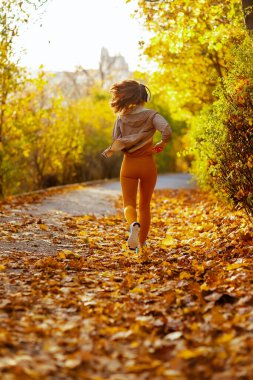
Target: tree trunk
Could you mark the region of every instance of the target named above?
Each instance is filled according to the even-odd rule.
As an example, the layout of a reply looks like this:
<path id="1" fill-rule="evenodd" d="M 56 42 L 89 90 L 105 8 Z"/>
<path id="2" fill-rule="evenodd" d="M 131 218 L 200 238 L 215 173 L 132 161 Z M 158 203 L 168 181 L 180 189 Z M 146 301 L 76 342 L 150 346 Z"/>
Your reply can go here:
<path id="1" fill-rule="evenodd" d="M 242 7 L 244 14 L 245 24 L 247 29 L 251 32 L 253 31 L 253 0 L 242 0 Z"/>

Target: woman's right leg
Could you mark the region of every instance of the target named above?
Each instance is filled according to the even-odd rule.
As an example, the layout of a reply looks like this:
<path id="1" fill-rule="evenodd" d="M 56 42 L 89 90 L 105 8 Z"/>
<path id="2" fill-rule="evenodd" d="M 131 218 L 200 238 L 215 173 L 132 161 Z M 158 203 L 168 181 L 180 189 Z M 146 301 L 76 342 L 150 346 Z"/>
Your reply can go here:
<path id="1" fill-rule="evenodd" d="M 145 161 L 143 161 L 142 171 L 140 179 L 140 198 L 139 207 L 140 223 L 141 227 L 140 229 L 139 238 L 140 246 L 143 246 L 146 240 L 149 231 L 151 218 L 150 209 L 150 204 L 152 196 L 155 186 L 157 178 L 157 173 L 156 166 L 154 160 L 152 156 L 147 156 L 149 157 L 145 157 Z"/>

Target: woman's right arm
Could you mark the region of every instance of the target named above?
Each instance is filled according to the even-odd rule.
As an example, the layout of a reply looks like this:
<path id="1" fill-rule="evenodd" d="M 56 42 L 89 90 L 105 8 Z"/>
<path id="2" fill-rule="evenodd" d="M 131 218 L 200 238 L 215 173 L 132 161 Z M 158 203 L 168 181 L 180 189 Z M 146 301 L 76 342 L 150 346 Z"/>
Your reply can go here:
<path id="1" fill-rule="evenodd" d="M 153 124 L 156 130 L 160 131 L 162 136 L 162 140 L 156 144 L 153 148 L 153 151 L 156 153 L 161 153 L 171 138 L 172 132 L 172 130 L 169 124 L 166 119 L 159 114 L 158 113 L 154 116 L 153 120 Z"/>

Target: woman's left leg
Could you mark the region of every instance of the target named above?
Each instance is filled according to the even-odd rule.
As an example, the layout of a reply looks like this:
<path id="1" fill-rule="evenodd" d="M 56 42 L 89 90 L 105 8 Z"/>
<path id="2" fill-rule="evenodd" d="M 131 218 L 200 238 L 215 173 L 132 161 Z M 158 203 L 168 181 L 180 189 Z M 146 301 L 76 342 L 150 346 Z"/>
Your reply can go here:
<path id="1" fill-rule="evenodd" d="M 130 178 L 122 176 L 121 175 L 120 182 L 121 180 L 122 193 L 123 197 L 124 213 L 125 218 L 128 223 L 129 227 L 133 222 L 137 221 L 136 202 L 138 183 L 138 179 Z"/>
<path id="2" fill-rule="evenodd" d="M 129 227 L 133 222 L 137 221 L 136 200 L 137 196 L 138 182 L 138 176 L 137 178 L 134 172 L 135 167 L 134 162 L 131 158 L 124 157 L 121 168 L 120 175 L 120 179 L 122 190 L 123 201 L 124 209 L 124 215 L 127 222 L 128 222 Z"/>

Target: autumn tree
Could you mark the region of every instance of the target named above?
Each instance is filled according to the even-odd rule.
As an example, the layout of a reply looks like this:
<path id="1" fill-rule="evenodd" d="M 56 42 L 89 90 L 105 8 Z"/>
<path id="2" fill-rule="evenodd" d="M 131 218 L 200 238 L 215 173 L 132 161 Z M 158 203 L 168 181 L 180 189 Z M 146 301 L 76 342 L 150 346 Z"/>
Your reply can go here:
<path id="1" fill-rule="evenodd" d="M 193 113 L 199 111 L 204 103 L 213 103 L 214 97 L 212 93 L 219 79 L 225 77 L 233 60 L 229 47 L 243 40 L 244 32 L 239 26 L 243 25 L 243 14 L 241 8 L 241 3 L 237 0 L 227 1 L 194 1 L 182 0 L 155 2 L 140 0 L 137 14 L 143 21 L 152 36 L 149 41 L 143 42 L 143 51 L 150 59 L 157 62 L 159 66 L 161 88 L 171 89 L 175 91 L 176 96 L 175 101 L 177 107 L 182 107 Z"/>
<path id="2" fill-rule="evenodd" d="M 186 137 L 185 141 L 188 146 L 188 152 L 193 160 L 192 169 L 193 174 L 197 176 L 199 183 L 210 190 L 215 190 L 218 195 L 232 202 L 238 207 L 244 208 L 249 214 L 253 212 L 252 173 L 252 159 L 253 155 L 252 140 L 252 69 L 253 65 L 252 48 L 252 41 L 248 35 L 245 24 L 251 36 L 252 22 L 252 1 L 227 0 L 207 1 L 170 0 L 159 2 L 152 2 L 140 0 L 137 12 L 152 34 L 150 40 L 143 44 L 145 54 L 159 65 L 159 70 L 153 75 L 160 93 L 167 94 L 168 104 L 173 114 L 187 122 L 189 130 L 190 147 Z"/>
<path id="3" fill-rule="evenodd" d="M 17 0 L 2 0 L 0 4 L 0 196 L 3 196 L 4 192 L 3 184 L 5 172 L 6 169 L 3 166 L 3 161 L 5 152 L 6 132 L 5 128 L 6 116 L 6 109 L 9 98 L 18 90 L 20 84 L 24 78 L 24 72 L 21 67 L 18 66 L 19 59 L 15 57 L 15 52 L 14 45 L 19 34 L 19 29 L 22 24 L 28 22 L 31 11 L 31 6 L 36 8 L 46 2 L 42 0 L 29 1 Z"/>
<path id="4" fill-rule="evenodd" d="M 4 152 L 4 125 L 6 109 L 6 105 L 8 97 L 14 90 L 16 88 L 18 79 L 20 76 L 17 66 L 13 58 L 14 50 L 14 42 L 18 34 L 18 28 L 17 23 L 21 20 L 25 20 L 21 11 L 22 7 L 19 7 L 17 1 L 2 0 L 0 8 L 0 79 L 0 84 L 1 88 L 0 93 L 0 196 L 3 196 L 3 169 L 2 164 Z"/>

